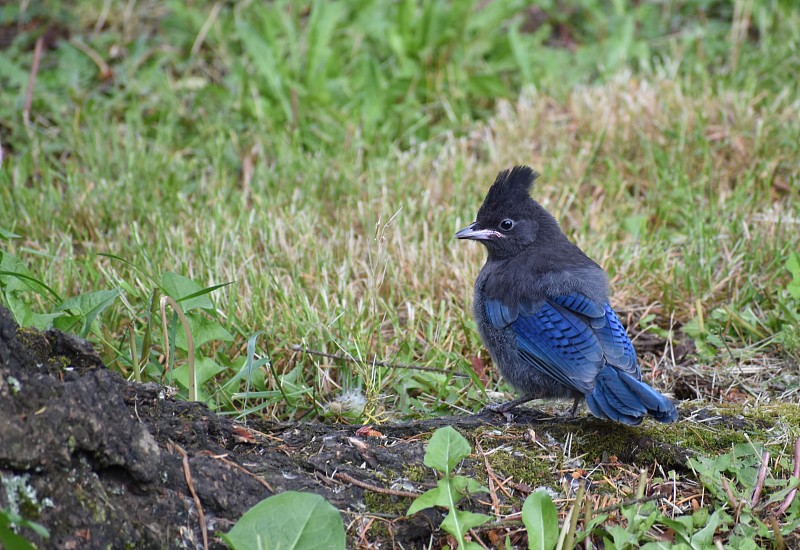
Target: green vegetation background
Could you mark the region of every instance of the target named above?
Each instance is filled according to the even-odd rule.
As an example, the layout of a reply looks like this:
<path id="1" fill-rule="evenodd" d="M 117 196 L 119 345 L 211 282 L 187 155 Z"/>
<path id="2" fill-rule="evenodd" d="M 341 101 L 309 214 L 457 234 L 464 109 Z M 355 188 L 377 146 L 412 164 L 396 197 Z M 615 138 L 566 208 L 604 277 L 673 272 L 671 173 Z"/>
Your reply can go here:
<path id="1" fill-rule="evenodd" d="M 454 231 L 471 221 L 495 173 L 514 164 L 528 163 L 542 173 L 534 196 L 554 212 L 569 235 L 613 276 L 614 304 L 634 332 L 655 333 L 664 349 L 642 359 L 650 383 L 669 393 L 681 377 L 672 347 L 691 339 L 696 347 L 696 373 L 706 368 L 745 378 L 752 398 L 797 400 L 797 360 L 800 343 L 800 265 L 798 261 L 800 133 L 800 12 L 792 0 L 539 1 L 135 2 L 49 0 L 0 6 L 0 136 L 4 153 L 0 172 L 1 298 L 21 324 L 72 330 L 98 343 L 107 363 L 130 377 L 140 364 L 145 378 L 161 379 L 165 350 L 157 304 L 163 294 L 183 301 L 196 347 L 200 397 L 226 413 L 257 412 L 285 420 L 308 411 L 359 422 L 478 409 L 487 400 L 475 365 L 488 364 L 469 314 L 472 282 L 483 260 L 483 249 L 452 240 Z M 180 390 L 186 396 L 188 339 L 170 312 L 169 332 Z M 295 346 L 348 356 L 361 362 L 345 362 L 297 352 Z M 432 367 L 435 373 L 375 365 L 371 359 Z M 33 88 L 29 86 L 39 38 L 42 48 Z M 495 373 L 487 389 L 505 389 Z"/>

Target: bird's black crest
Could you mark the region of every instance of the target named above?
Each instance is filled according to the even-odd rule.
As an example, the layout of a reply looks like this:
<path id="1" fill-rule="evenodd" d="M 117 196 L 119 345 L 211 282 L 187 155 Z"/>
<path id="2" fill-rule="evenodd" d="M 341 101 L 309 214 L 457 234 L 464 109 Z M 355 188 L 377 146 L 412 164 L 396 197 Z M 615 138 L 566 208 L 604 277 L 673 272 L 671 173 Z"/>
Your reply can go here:
<path id="1" fill-rule="evenodd" d="M 528 166 L 517 166 L 508 170 L 501 171 L 498 175 L 494 183 L 489 190 L 483 204 L 497 206 L 503 205 L 507 207 L 512 205 L 527 204 L 530 200 L 530 191 L 533 185 L 534 180 L 540 175 Z"/>

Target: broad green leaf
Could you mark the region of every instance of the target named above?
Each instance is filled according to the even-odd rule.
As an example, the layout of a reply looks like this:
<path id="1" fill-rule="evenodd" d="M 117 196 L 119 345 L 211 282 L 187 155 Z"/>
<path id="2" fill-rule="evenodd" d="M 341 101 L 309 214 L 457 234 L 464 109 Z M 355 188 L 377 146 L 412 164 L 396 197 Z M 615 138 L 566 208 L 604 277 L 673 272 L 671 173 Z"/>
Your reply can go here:
<path id="1" fill-rule="evenodd" d="M 786 265 L 789 272 L 790 272 L 794 279 L 800 279 L 800 255 L 796 252 L 792 252 L 787 260 Z"/>
<path id="2" fill-rule="evenodd" d="M 777 502 L 783 502 L 788 495 L 788 493 L 800 487 L 800 478 L 791 476 L 788 481 L 780 480 L 779 485 L 781 489 L 774 492 L 770 495 L 765 504 L 771 504 Z M 769 486 L 767 483 L 765 486 Z"/>
<path id="3" fill-rule="evenodd" d="M 673 519 L 663 516 L 659 519 L 659 523 L 673 530 L 675 541 L 687 544 L 689 544 L 695 528 L 693 516 L 684 515 L 686 516 L 679 516 Z M 701 508 L 698 512 L 705 509 Z"/>
<path id="4" fill-rule="evenodd" d="M 480 492 L 489 492 L 487 487 L 484 486 L 474 479 L 470 477 L 462 476 L 452 476 L 452 487 L 460 496 L 464 496 Z"/>
<path id="5" fill-rule="evenodd" d="M 451 426 L 447 426 L 436 430 L 430 440 L 427 447 L 424 459 L 424 464 L 444 474 L 446 474 L 453 470 L 458 463 L 472 451 L 466 439 Z"/>
<path id="6" fill-rule="evenodd" d="M 78 323 L 82 325 L 79 335 L 84 338 L 88 335 L 92 324 L 99 314 L 111 305 L 121 294 L 120 289 L 104 290 L 87 293 L 64 300 L 56 311 L 63 311 L 67 314 L 54 320 L 54 326 L 61 330 L 68 330 Z"/>
<path id="7" fill-rule="evenodd" d="M 227 368 L 219 365 L 211 359 L 206 357 L 196 357 L 195 361 L 196 381 L 198 385 L 201 385 L 226 369 Z M 189 380 L 188 364 L 184 363 L 178 367 L 173 369 L 172 374 L 173 379 L 182 385 L 183 387 L 188 388 Z"/>
<path id="8" fill-rule="evenodd" d="M 758 550 L 764 547 L 763 546 L 759 546 L 752 538 L 748 537 L 732 536 L 728 543 L 727 548 L 735 548 L 738 550 Z"/>
<path id="9" fill-rule="evenodd" d="M 550 550 L 554 548 L 558 540 L 559 533 L 558 514 L 550 496 L 545 490 L 538 490 L 527 497 L 522 507 L 522 519 L 528 534 L 528 548 L 534 550 Z"/>
<path id="10" fill-rule="evenodd" d="M 196 349 L 205 343 L 214 340 L 232 342 L 234 337 L 217 321 L 209 318 L 202 313 L 195 312 L 195 313 L 186 314 L 194 344 Z M 188 345 L 185 331 L 179 329 L 176 333 L 176 337 L 175 346 L 187 352 Z"/>
<path id="11" fill-rule="evenodd" d="M 165 293 L 177 301 L 185 312 L 196 308 L 213 309 L 213 304 L 206 294 L 196 294 L 201 293 L 206 289 L 198 283 L 182 275 L 171 272 L 166 272 L 162 275 L 161 282 L 162 289 Z M 194 295 L 194 297 L 187 299 L 184 298 Z"/>
<path id="12" fill-rule="evenodd" d="M 792 276 L 792 280 L 788 283 L 787 288 L 791 296 L 795 299 L 800 300 L 800 256 L 797 252 L 793 252 L 789 257 L 786 263 L 786 267 Z"/>
<path id="13" fill-rule="evenodd" d="M 250 550 L 260 548 L 269 548 L 269 550 L 309 550 L 321 548 L 336 550 L 345 549 L 345 532 L 341 516 L 337 510 L 320 495 L 290 491 L 267 498 L 254 506 L 244 514 L 229 532 L 220 536 L 233 550 Z"/>
<path id="14" fill-rule="evenodd" d="M 20 535 L 14 532 L 8 524 L 1 512 L 0 515 L 0 547 L 16 550 L 34 550 L 37 548 Z"/>
<path id="15" fill-rule="evenodd" d="M 411 515 L 423 509 L 435 506 L 450 508 L 452 509 L 459 500 L 466 495 L 481 492 L 488 492 L 488 489 L 473 479 L 463 476 L 454 476 L 450 477 L 443 477 L 437 483 L 437 487 L 428 491 L 417 497 L 410 507 L 407 513 Z"/>
<path id="16" fill-rule="evenodd" d="M 23 327 L 33 327 L 39 330 L 47 330 L 53 327 L 53 320 L 64 314 L 61 312 L 46 314 L 38 313 L 33 311 L 30 304 L 20 297 L 21 293 L 17 292 L 7 292 L 5 295 L 8 308 L 11 312 L 16 322 Z"/>
<path id="17" fill-rule="evenodd" d="M 639 545 L 639 538 L 636 534 L 628 532 L 626 529 L 619 525 L 613 525 L 606 528 L 607 533 L 612 536 L 612 541 L 605 537 L 604 538 L 604 542 L 605 548 L 637 548 Z"/>
<path id="18" fill-rule="evenodd" d="M 437 483 L 437 487 L 429 490 L 417 497 L 410 507 L 407 513 L 411 515 L 423 509 L 435 506 L 450 508 L 461 497 L 457 496 L 457 490 L 453 485 L 453 480 L 449 477 L 442 477 Z"/>
<path id="19" fill-rule="evenodd" d="M 441 527 L 456 538 L 459 542 L 459 549 L 470 549 L 474 547 L 469 543 L 463 542 L 468 530 L 493 520 L 492 516 L 467 511 L 451 510 L 442 522 Z M 475 542 L 475 547 L 480 548 Z"/>
<path id="20" fill-rule="evenodd" d="M 691 537 L 691 544 L 695 547 L 712 547 L 715 533 L 721 521 L 720 519 L 719 512 L 715 512 L 708 520 L 706 526 Z"/>
<path id="21" fill-rule="evenodd" d="M 42 525 L 36 522 L 28 520 L 6 509 L 0 509 L 0 548 L 6 548 L 10 550 L 34 550 L 36 547 L 30 543 L 22 536 L 13 531 L 12 527 L 21 528 L 19 527 L 28 528 L 44 539 L 49 539 L 50 535 L 47 529 Z"/>
<path id="22" fill-rule="evenodd" d="M 437 487 L 429 490 L 416 498 L 407 511 L 407 515 L 412 515 L 423 509 L 438 506 L 447 507 L 448 501 L 447 492 L 442 490 L 441 483 L 446 480 L 442 479 L 437 483 Z"/>

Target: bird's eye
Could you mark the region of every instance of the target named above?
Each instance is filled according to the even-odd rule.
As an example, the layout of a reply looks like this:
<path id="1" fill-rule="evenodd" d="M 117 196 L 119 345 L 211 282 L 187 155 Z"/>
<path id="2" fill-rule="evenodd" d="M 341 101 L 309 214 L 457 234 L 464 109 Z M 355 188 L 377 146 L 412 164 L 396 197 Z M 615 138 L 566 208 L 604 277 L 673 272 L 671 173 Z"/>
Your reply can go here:
<path id="1" fill-rule="evenodd" d="M 514 227 L 515 223 L 512 219 L 505 219 L 500 222 L 499 227 L 502 231 L 509 231 Z"/>

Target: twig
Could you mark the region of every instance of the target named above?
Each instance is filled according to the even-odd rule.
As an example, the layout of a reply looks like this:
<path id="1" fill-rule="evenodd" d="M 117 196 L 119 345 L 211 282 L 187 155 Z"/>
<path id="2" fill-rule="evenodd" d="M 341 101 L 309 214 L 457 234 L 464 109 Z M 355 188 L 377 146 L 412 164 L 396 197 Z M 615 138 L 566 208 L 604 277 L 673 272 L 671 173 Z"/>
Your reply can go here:
<path id="1" fill-rule="evenodd" d="M 593 502 L 591 498 L 586 498 L 585 501 L 584 518 L 584 522 L 583 529 L 587 532 L 587 536 L 584 540 L 584 546 L 585 550 L 591 550 L 592 546 L 591 537 L 589 531 L 589 527 L 591 520 L 593 516 L 593 512 L 592 508 Z"/>
<path id="2" fill-rule="evenodd" d="M 201 451 L 199 454 L 205 455 L 223 462 L 231 467 L 239 470 L 252 477 L 258 482 L 272 493 L 276 492 L 269 483 L 261 477 L 248 470 L 242 466 L 222 456 L 213 454 L 211 451 Z"/>
<path id="3" fill-rule="evenodd" d="M 558 537 L 557 542 L 556 548 L 560 549 L 567 548 L 572 548 L 565 545 L 567 533 L 572 522 L 572 518 L 577 512 L 574 506 L 568 510 L 568 511 Z"/>
<path id="4" fill-rule="evenodd" d="M 564 548 L 574 548 L 574 542 L 578 519 L 583 503 L 585 495 L 586 485 L 586 481 L 581 481 L 576 495 L 574 501 L 570 516 L 569 529 L 567 532 L 564 544 Z"/>
<path id="5" fill-rule="evenodd" d="M 222 2 L 218 2 L 213 5 L 207 18 L 200 29 L 191 49 L 191 55 L 197 55 L 204 41 L 207 34 L 216 20 L 222 7 Z"/>
<path id="6" fill-rule="evenodd" d="M 26 90 L 25 101 L 23 111 L 23 120 L 27 126 L 30 121 L 30 113 L 35 85 L 38 72 L 44 44 L 44 35 L 42 35 L 36 41 L 27 89 Z"/>
<path id="7" fill-rule="evenodd" d="M 138 361 L 134 329 L 133 322 L 129 326 L 129 343 L 131 355 L 131 359 L 134 375 L 134 380 L 138 383 L 142 383 L 141 370 Z"/>
<path id="8" fill-rule="evenodd" d="M 203 509 L 199 498 L 195 490 L 192 479 L 189 463 L 188 455 L 180 446 L 173 442 L 170 442 L 173 448 L 175 448 L 182 456 L 184 475 L 189 489 L 191 493 L 198 512 L 198 519 L 203 538 L 203 546 L 204 550 L 208 550 L 208 539 L 206 523 Z"/>
<path id="9" fill-rule="evenodd" d="M 776 518 L 773 516 L 769 518 L 771 527 L 775 538 L 775 546 L 776 550 L 785 550 L 785 542 L 783 538 L 782 534 L 780 530 L 780 526 Z"/>
<path id="10" fill-rule="evenodd" d="M 765 451 L 762 457 L 762 461 L 757 480 L 751 500 L 750 504 L 751 508 L 757 505 L 764 483 L 767 471 L 770 455 L 769 451 Z"/>
<path id="11" fill-rule="evenodd" d="M 646 487 L 647 479 L 647 471 L 643 467 L 640 471 L 639 482 L 636 493 L 636 498 L 641 499 L 644 495 Z"/>
<path id="12" fill-rule="evenodd" d="M 476 451 L 483 457 L 488 477 L 489 491 L 492 504 L 492 508 L 496 516 L 500 518 L 500 503 L 496 493 L 495 480 L 499 483 L 488 461 L 488 457 L 483 450 L 479 440 L 476 440 Z"/>
<path id="13" fill-rule="evenodd" d="M 425 371 L 448 375 L 461 378 L 469 378 L 467 374 L 446 371 L 439 369 L 417 365 L 390 362 L 377 360 L 374 356 L 368 360 L 362 360 L 338 353 L 331 353 L 305 348 L 299 345 L 293 345 L 292 350 L 296 352 L 320 356 L 343 361 L 365 365 L 373 364 L 379 366 L 385 367 Z"/>
<path id="14" fill-rule="evenodd" d="M 727 496 L 729 503 L 734 510 L 738 507 L 738 501 L 735 496 L 734 496 L 727 479 L 724 475 L 721 475 L 720 478 L 722 486 Z"/>
<path id="15" fill-rule="evenodd" d="M 107 80 L 113 76 L 113 72 L 109 66 L 99 53 L 86 44 L 79 40 L 75 39 L 72 39 L 68 42 L 74 47 L 83 53 L 93 61 L 97 67 L 99 72 L 99 78 L 102 80 Z"/>
<path id="16" fill-rule="evenodd" d="M 469 533 L 472 537 L 472 544 L 476 543 L 482 548 L 486 550 L 489 550 L 489 548 L 480 538 L 476 532 L 476 529 L 469 529 L 468 531 Z"/>
<path id="17" fill-rule="evenodd" d="M 193 339 L 188 321 L 182 309 L 176 301 L 169 296 L 165 296 L 160 299 L 160 307 L 163 331 L 166 358 L 165 365 L 165 369 L 171 369 L 170 364 L 170 344 L 168 336 L 168 326 L 166 314 L 166 303 L 171 304 L 175 312 L 178 316 L 183 326 L 187 340 L 188 354 L 188 397 L 189 401 L 197 401 L 196 377 L 195 362 L 195 349 Z"/>
<path id="18" fill-rule="evenodd" d="M 102 29 L 106 21 L 110 11 L 111 4 L 111 0 L 105 0 L 97 20 L 93 29 L 95 33 L 99 33 Z"/>
<path id="19" fill-rule="evenodd" d="M 391 489 L 380 487 L 358 480 L 347 474 L 342 472 L 335 472 L 333 475 L 334 478 L 342 480 L 362 488 L 373 492 L 390 495 L 411 498 L 417 498 L 421 493 Z"/>
<path id="20" fill-rule="evenodd" d="M 800 438 L 798 438 L 795 443 L 794 464 L 793 477 L 797 478 L 800 477 Z M 791 504 L 797 493 L 798 489 L 794 488 L 787 496 L 785 500 L 777 512 L 778 516 L 784 514 Z"/>
<path id="21" fill-rule="evenodd" d="M 744 499 L 740 500 L 734 494 L 730 485 L 727 479 L 724 475 L 720 475 L 721 483 L 725 491 L 730 504 L 735 513 L 734 517 L 736 522 L 738 521 L 740 513 L 745 503 Z"/>

